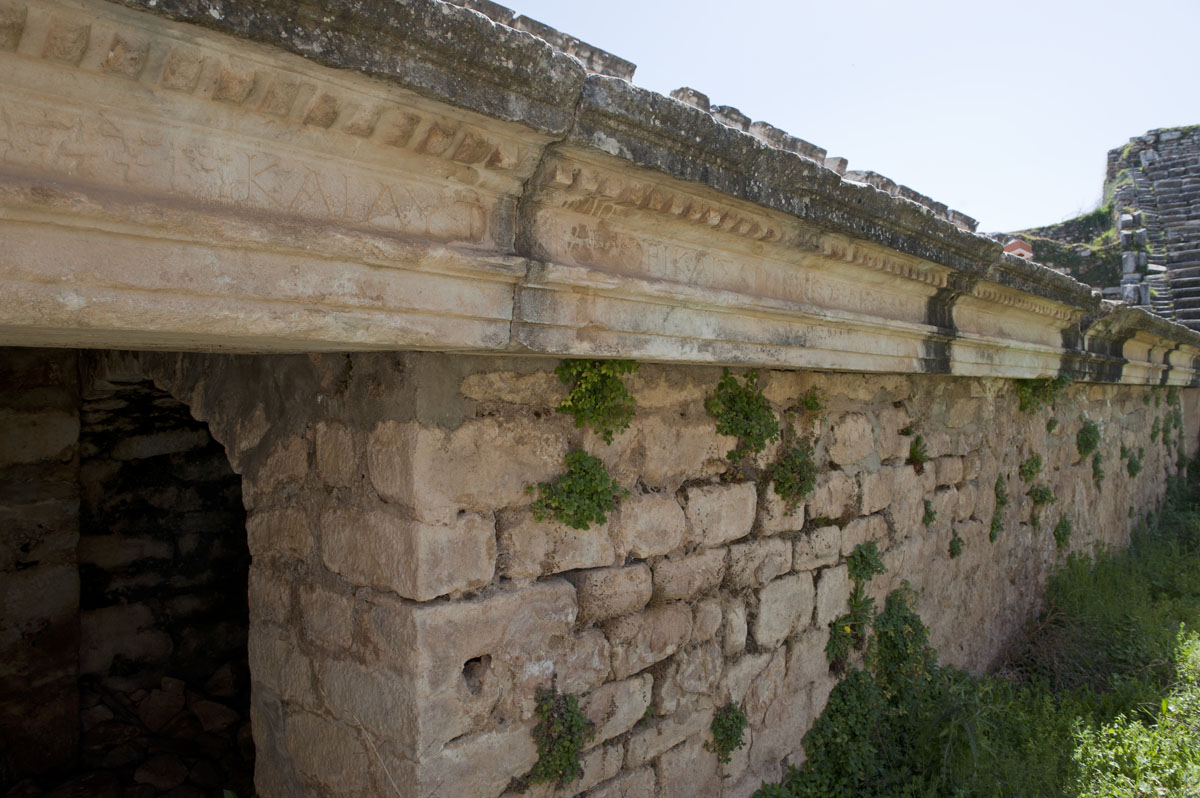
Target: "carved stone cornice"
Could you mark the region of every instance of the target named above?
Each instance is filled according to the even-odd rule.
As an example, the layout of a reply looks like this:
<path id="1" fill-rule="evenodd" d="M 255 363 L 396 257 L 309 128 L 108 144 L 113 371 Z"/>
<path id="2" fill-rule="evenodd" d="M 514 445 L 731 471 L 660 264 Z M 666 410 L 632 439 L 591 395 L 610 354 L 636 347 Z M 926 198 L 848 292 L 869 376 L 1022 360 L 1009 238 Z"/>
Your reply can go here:
<path id="1" fill-rule="evenodd" d="M 437 0 L 388 4 L 193 0 L 0 0 L 0 318 L 0 344 L 260 351 L 418 349 L 612 356 L 785 367 L 1032 377 L 1064 373 L 1093 381 L 1197 383 L 1200 334 L 1136 310 L 1116 309 L 1070 278 L 1002 253 L 998 243 L 962 230 L 923 205 L 842 177 L 801 155 L 772 147 L 689 106 L 584 70 L 539 40 Z"/>

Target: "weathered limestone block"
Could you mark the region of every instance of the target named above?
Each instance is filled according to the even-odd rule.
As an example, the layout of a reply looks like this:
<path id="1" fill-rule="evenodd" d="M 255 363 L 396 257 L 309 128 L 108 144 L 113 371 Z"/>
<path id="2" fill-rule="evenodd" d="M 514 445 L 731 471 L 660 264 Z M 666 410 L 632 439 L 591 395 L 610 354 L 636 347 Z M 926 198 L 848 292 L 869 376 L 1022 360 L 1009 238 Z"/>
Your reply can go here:
<path id="1" fill-rule="evenodd" d="M 815 626 L 798 633 L 788 642 L 788 654 L 787 677 L 792 689 L 800 689 L 819 680 L 830 678 L 829 665 L 825 652 L 830 633 L 828 625 L 819 623 Z"/>
<path id="2" fill-rule="evenodd" d="M 369 758 L 359 730 L 344 723 L 338 723 L 305 711 L 291 712 L 287 718 L 287 747 L 291 762 L 305 787 L 315 793 L 326 792 L 340 792 L 358 794 L 369 794 L 368 782 L 370 774 L 378 765 Z"/>
<path id="3" fill-rule="evenodd" d="M 757 493 L 754 483 L 747 482 L 725 485 L 702 485 L 687 490 L 687 505 L 685 510 L 689 526 L 689 538 L 693 542 L 707 546 L 717 546 L 743 537 L 749 534 L 754 523 L 757 500 Z"/>
<path id="4" fill-rule="evenodd" d="M 313 667 L 309 658 L 297 650 L 297 644 L 289 632 L 275 627 L 262 626 L 255 629 L 255 633 L 250 635 L 248 642 L 249 663 L 255 690 L 267 690 L 279 698 L 303 707 L 316 708 L 318 704 L 313 688 Z"/>
<path id="5" fill-rule="evenodd" d="M 323 421 L 317 424 L 315 430 L 315 461 L 320 478 L 327 486 L 346 487 L 352 485 L 359 476 L 358 456 L 353 434 L 344 424 Z"/>
<path id="6" fill-rule="evenodd" d="M 682 603 L 672 603 L 655 607 L 640 613 L 623 616 L 604 625 L 604 630 L 612 646 L 612 670 L 615 678 L 624 679 L 670 656 L 687 643 L 690 636 L 692 619 L 690 609 Z"/>
<path id="7" fill-rule="evenodd" d="M 957 488 L 957 500 L 954 515 L 955 521 L 964 521 L 972 517 L 975 511 L 979 491 L 975 483 L 964 483 Z"/>
<path id="8" fill-rule="evenodd" d="M 745 604 L 738 599 L 730 603 L 725 612 L 723 632 L 724 637 L 723 650 L 726 656 L 735 656 L 745 649 L 748 630 Z"/>
<path id="9" fill-rule="evenodd" d="M 696 602 L 693 608 L 693 620 L 692 641 L 697 643 L 707 641 L 714 638 L 720 629 L 723 618 L 719 599 L 713 598 Z"/>
<path id="10" fill-rule="evenodd" d="M 776 648 L 798 624 L 806 626 L 810 622 L 814 604 L 814 588 L 810 573 L 797 573 L 781 577 L 758 591 L 759 611 L 755 621 L 754 636 L 759 646 L 766 648 Z"/>
<path id="11" fill-rule="evenodd" d="M 725 453 L 736 446 L 736 438 L 716 434 L 712 420 L 700 415 L 681 418 L 676 414 L 661 416 L 656 414 L 636 419 L 632 424 L 641 432 L 645 445 L 645 458 L 643 464 L 642 477 L 651 487 L 673 493 L 685 480 L 698 478 L 721 472 L 724 468 L 718 464 Z"/>
<path id="12" fill-rule="evenodd" d="M 277 443 L 268 454 L 263 465 L 255 470 L 252 477 L 254 491 L 260 494 L 269 492 L 281 486 L 292 487 L 304 482 L 309 470 L 309 442 L 305 437 L 291 436 Z M 129 459 L 137 459 L 155 455 L 162 446 L 151 444 L 147 447 L 140 447 L 127 455 Z M 205 430 L 179 431 L 195 439 L 187 448 L 196 445 L 202 445 L 209 439 Z M 117 458 L 119 446 L 112 452 Z M 178 434 L 172 432 L 160 434 Z M 184 446 L 185 442 L 176 445 Z"/>
<path id="13" fill-rule="evenodd" d="M 348 649 L 352 641 L 354 595 L 344 595 L 330 591 L 316 585 L 309 584 L 300 587 L 297 592 L 302 630 L 309 639 L 319 644 L 336 649 Z"/>
<path id="14" fill-rule="evenodd" d="M 574 649 L 572 631 L 577 613 L 574 588 L 564 579 L 546 579 L 531 585 L 492 588 L 476 599 L 418 604 L 376 596 L 365 614 L 365 630 L 381 659 L 374 668 L 392 683 L 409 683 L 410 695 L 399 723 L 418 737 L 422 748 L 443 743 L 479 727 L 496 708 L 527 717 L 532 711 L 536 689 L 549 686 L 553 674 L 557 673 L 559 690 L 577 693 L 599 685 L 608 671 L 608 650 L 598 630 L 579 638 L 583 648 Z M 400 676 L 391 676 L 379 667 L 396 671 Z M 370 701 L 370 691 L 361 700 Z"/>
<path id="15" fill-rule="evenodd" d="M 310 518 L 306 513 L 298 509 L 284 509 L 271 511 L 256 511 L 249 514 L 246 523 L 247 539 L 251 557 L 258 558 L 274 554 L 302 559 L 306 558 L 313 548 L 313 538 Z"/>
<path id="16" fill-rule="evenodd" d="M 803 528 L 805 519 L 805 504 L 801 501 L 789 510 L 787 503 L 775 492 L 775 482 L 770 482 L 767 487 L 758 508 L 758 525 L 762 534 L 770 535 L 782 532 L 799 530 Z"/>
<path id="17" fill-rule="evenodd" d="M 856 509 L 858 500 L 858 487 L 854 478 L 842 471 L 828 471 L 818 478 L 817 485 L 808 503 L 807 511 L 810 518 L 818 518 L 822 517 L 837 520 Z"/>
<path id="18" fill-rule="evenodd" d="M 963 458 L 955 456 L 944 456 L 936 459 L 932 464 L 935 469 L 936 481 L 939 486 L 946 485 L 956 485 L 963 480 Z"/>
<path id="19" fill-rule="evenodd" d="M 893 499 L 890 510 L 897 535 L 901 537 L 922 533 L 924 529 L 922 520 L 924 516 L 924 498 L 927 491 L 925 475 L 916 475 L 914 468 L 908 465 L 891 466 L 893 485 Z M 930 469 L 926 468 L 924 474 L 931 474 Z"/>
<path id="20" fill-rule="evenodd" d="M 618 560 L 622 560 L 630 554 L 640 559 L 670 553 L 683 542 L 687 526 L 685 514 L 672 494 L 661 493 L 635 494 L 622 500 L 613 516 L 608 520 Z"/>
<path id="21" fill-rule="evenodd" d="M 567 579 L 576 586 L 580 622 L 585 624 L 595 621 L 601 621 L 641 609 L 650 601 L 653 587 L 650 568 L 644 563 L 637 563 L 627 567 L 599 568 L 567 574 Z"/>
<path id="22" fill-rule="evenodd" d="M 651 700 L 653 677 L 649 674 L 643 674 L 629 679 L 605 684 L 593 691 L 582 703 L 583 711 L 594 725 L 594 735 L 588 747 L 593 747 L 629 730 L 642 719 Z"/>
<path id="23" fill-rule="evenodd" d="M 936 514 L 936 520 L 932 528 L 940 530 L 945 528 L 953 522 L 958 503 L 957 489 L 953 487 L 943 487 L 937 489 L 930 500 L 932 508 Z"/>
<path id="24" fill-rule="evenodd" d="M 705 740 L 702 735 L 690 738 L 660 755 L 654 763 L 661 794 L 664 798 L 686 798 L 690 796 L 716 796 L 721 794 L 721 781 L 718 773 L 716 756 L 703 748 Z"/>
<path id="25" fill-rule="evenodd" d="M 750 683 L 743 704 L 749 725 L 756 731 L 762 728 L 764 718 L 768 708 L 782 688 L 786 671 L 786 649 L 780 649 L 771 654 L 768 663 Z"/>
<path id="26" fill-rule="evenodd" d="M 858 463 L 872 453 L 875 449 L 874 431 L 870 420 L 863 413 L 848 413 L 833 423 L 831 433 L 832 440 L 828 452 L 829 459 L 839 465 L 850 465 Z"/>
<path id="27" fill-rule="evenodd" d="M 495 526 L 491 514 L 464 513 L 456 515 L 443 525 L 406 519 L 389 509 L 365 510 L 335 508 L 325 511 L 321 517 L 321 556 L 327 567 L 356 584 L 367 585 L 419 601 L 426 601 L 455 591 L 474 589 L 489 583 L 494 575 L 496 560 Z"/>
<path id="28" fill-rule="evenodd" d="M 726 548 L 714 548 L 692 555 L 662 559 L 654 567 L 654 595 L 658 598 L 664 600 L 693 598 L 712 591 L 721 583 L 726 571 Z"/>
<path id="29" fill-rule="evenodd" d="M 585 529 L 575 529 L 556 521 L 537 522 L 527 510 L 519 510 L 510 516 L 502 515 L 499 533 L 500 546 L 503 553 L 500 562 L 501 573 L 508 578 L 521 578 L 536 577 L 581 568 L 593 568 L 611 565 L 616 558 L 607 523 L 598 525 L 594 524 Z"/>
<path id="30" fill-rule="evenodd" d="M 858 545 L 870 541 L 876 541 L 881 551 L 887 548 L 887 521 L 881 514 L 858 517 L 842 528 L 840 549 L 843 556 L 849 555 Z"/>
<path id="31" fill-rule="evenodd" d="M 910 444 L 910 436 L 900 434 L 900 430 L 904 429 L 912 423 L 907 408 L 886 407 L 877 411 L 876 415 L 878 427 L 878 451 L 880 459 L 884 461 L 907 458 Z"/>
<path id="32" fill-rule="evenodd" d="M 625 773 L 593 789 L 589 794 L 593 798 L 639 798 L 655 794 L 655 771 L 648 766 L 637 770 Z"/>
<path id="33" fill-rule="evenodd" d="M 786 540 L 775 538 L 768 538 L 729 546 L 729 562 L 726 582 L 734 588 L 760 587 L 791 570 L 792 564 L 792 544 Z"/>
<path id="34" fill-rule="evenodd" d="M 471 419 L 452 432 L 408 422 L 385 421 L 376 426 L 368 438 L 367 463 L 372 483 L 382 498 L 411 508 L 418 518 L 431 523 L 448 523 L 460 510 L 491 511 L 498 508 L 529 503 L 528 485 L 543 481 L 551 481 L 561 473 L 568 440 L 558 427 L 529 417 L 515 416 Z M 497 457 L 495 452 L 505 452 L 505 457 Z"/>
<path id="35" fill-rule="evenodd" d="M 630 736 L 627 746 L 626 763 L 627 768 L 639 767 L 649 762 L 689 737 L 702 735 L 708 732 L 713 716 L 713 709 L 711 704 L 702 703 L 695 706 L 683 706 L 672 716 L 651 721 L 648 727 L 634 731 Z"/>
<path id="36" fill-rule="evenodd" d="M 816 614 L 815 623 L 818 628 L 825 628 L 834 620 L 847 611 L 851 584 L 847 566 L 843 565 L 824 569 L 819 572 L 816 588 Z"/>
<path id="37" fill-rule="evenodd" d="M 755 678 L 759 675 L 772 659 L 772 653 L 759 653 L 742 656 L 727 667 L 724 678 L 722 694 L 728 697 L 728 700 L 740 705 L 744 699 Z"/>
<path id="38" fill-rule="evenodd" d="M 654 704 L 656 712 L 661 715 L 674 713 L 682 701 L 687 701 L 690 696 L 711 696 L 721 676 L 724 663 L 720 649 L 714 642 L 690 646 L 676 653 L 662 678 L 654 683 Z"/>
<path id="39" fill-rule="evenodd" d="M 793 545 L 793 571 L 807 571 L 836 563 L 840 557 L 841 531 L 837 526 L 825 526 L 816 529 L 796 539 Z"/>
<path id="40" fill-rule="evenodd" d="M 552 371 L 541 371 L 525 374 L 509 371 L 487 371 L 466 376 L 459 385 L 459 392 L 464 396 L 475 401 L 486 403 L 501 403 L 528 407 L 549 409 L 558 406 L 567 394 L 567 388 Z"/>
<path id="41" fill-rule="evenodd" d="M 858 476 L 861 499 L 861 513 L 866 514 L 874 513 L 889 506 L 892 501 L 893 480 L 894 472 L 888 467 L 875 472 L 863 471 Z"/>
<path id="42" fill-rule="evenodd" d="M 411 773 L 412 781 L 401 781 L 414 785 L 416 795 L 477 796 L 496 796 L 501 794 L 512 780 L 529 772 L 537 760 L 537 748 L 532 732 L 535 723 L 531 722 L 511 724 L 458 739 L 447 745 L 435 754 L 424 752 Z"/>

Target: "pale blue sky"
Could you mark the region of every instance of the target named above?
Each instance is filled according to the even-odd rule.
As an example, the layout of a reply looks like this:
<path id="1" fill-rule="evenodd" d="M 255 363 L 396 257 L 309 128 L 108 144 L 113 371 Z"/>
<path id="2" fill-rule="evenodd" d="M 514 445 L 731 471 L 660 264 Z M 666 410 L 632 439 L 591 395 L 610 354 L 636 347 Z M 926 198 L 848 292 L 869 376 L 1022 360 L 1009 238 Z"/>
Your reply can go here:
<path id="1" fill-rule="evenodd" d="M 1152 128 L 1200 123 L 1200 0 L 1061 1 L 935 2 L 735 0 L 504 0 L 512 9 L 637 63 L 636 84 L 665 94 L 684 84 L 707 94 L 714 104 L 730 105 L 850 160 L 850 169 L 874 170 L 980 220 L 980 231 L 1011 230 L 1058 221 L 1094 207 L 1100 196 L 1107 151 Z"/>

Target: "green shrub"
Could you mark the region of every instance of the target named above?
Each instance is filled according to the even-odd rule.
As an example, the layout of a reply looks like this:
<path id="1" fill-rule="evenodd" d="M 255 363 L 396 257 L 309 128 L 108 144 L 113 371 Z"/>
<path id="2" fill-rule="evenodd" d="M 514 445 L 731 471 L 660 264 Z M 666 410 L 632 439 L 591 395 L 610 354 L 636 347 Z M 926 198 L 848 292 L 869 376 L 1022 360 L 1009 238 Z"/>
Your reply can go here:
<path id="1" fill-rule="evenodd" d="M 849 578 L 856 582 L 866 582 L 876 575 L 881 575 L 886 572 L 875 541 L 868 541 L 857 545 L 846 560 Z"/>
<path id="2" fill-rule="evenodd" d="M 1018 473 L 1023 482 L 1030 483 L 1040 473 L 1043 465 L 1041 457 L 1039 453 L 1035 453 L 1019 465 Z"/>
<path id="3" fill-rule="evenodd" d="M 705 748 L 717 755 L 719 762 L 726 763 L 730 762 L 732 752 L 745 747 L 744 732 L 747 726 L 747 719 L 741 708 L 733 702 L 729 702 L 715 714 L 710 725 L 712 740 L 705 743 Z"/>
<path id="4" fill-rule="evenodd" d="M 1151 442 L 1156 442 L 1163 426 L 1161 417 L 1156 417 L 1152 426 L 1150 437 Z M 1165 435 L 1164 440 L 1165 442 Z"/>
<path id="5" fill-rule="evenodd" d="M 1050 504 L 1054 504 L 1057 500 L 1050 486 L 1043 483 L 1039 483 L 1031 487 L 1029 494 L 1035 507 Z"/>
<path id="6" fill-rule="evenodd" d="M 923 523 L 927 528 L 935 522 L 937 517 L 937 512 L 932 507 L 932 502 L 928 499 L 924 499 L 924 506 Z"/>
<path id="7" fill-rule="evenodd" d="M 707 412 L 716 422 L 716 429 L 719 434 L 736 437 L 739 443 L 727 453 L 728 460 L 736 462 L 748 456 L 763 451 L 768 443 L 779 439 L 780 427 L 770 406 L 757 383 L 758 375 L 756 370 L 747 371 L 741 383 L 726 368 L 713 393 L 706 397 L 704 405 Z"/>
<path id="8" fill-rule="evenodd" d="M 949 544 L 949 555 L 951 559 L 956 558 L 961 555 L 964 545 L 963 540 L 958 534 L 956 529 L 952 529 L 952 537 Z"/>
<path id="9" fill-rule="evenodd" d="M 1073 523 L 1069 517 L 1063 516 L 1058 521 L 1053 530 L 1053 535 L 1056 545 L 1059 550 L 1064 550 L 1068 548 L 1073 529 Z"/>
<path id="10" fill-rule="evenodd" d="M 1136 477 L 1141 471 L 1142 467 L 1142 463 L 1139 457 L 1132 455 L 1127 459 L 1127 472 L 1130 477 Z"/>
<path id="11" fill-rule="evenodd" d="M 1102 453 L 1098 452 L 1093 456 L 1092 463 L 1092 475 L 1094 483 L 1098 486 L 1104 481 L 1105 473 L 1103 466 L 1103 458 Z"/>
<path id="12" fill-rule="evenodd" d="M 539 495 L 530 508 L 537 522 L 552 518 L 576 529 L 586 529 L 593 523 L 604 524 L 608 513 L 613 510 L 617 499 L 628 494 L 608 474 L 603 461 L 580 450 L 572 450 L 565 455 L 566 472 L 553 483 L 539 483 L 537 487 Z"/>
<path id="13" fill-rule="evenodd" d="M 1086 420 L 1082 425 L 1076 436 L 1076 444 L 1079 455 L 1084 458 L 1096 450 L 1100 441 L 1100 431 L 1098 426 L 1093 420 Z"/>
<path id="14" fill-rule="evenodd" d="M 1180 392 L 1178 386 L 1171 385 L 1167 389 L 1167 403 L 1171 406 L 1176 406 L 1180 404 L 1181 400 Z"/>
<path id="15" fill-rule="evenodd" d="M 1028 413 L 1036 412 L 1048 405 L 1052 405 L 1063 393 L 1070 384 L 1070 379 L 1062 374 L 1052 379 L 1024 379 L 1015 381 L 1020 411 Z"/>
<path id="16" fill-rule="evenodd" d="M 815 386 L 811 386 L 800 398 L 798 404 L 800 408 L 809 413 L 819 413 L 824 410 L 823 400 L 819 391 Z"/>
<path id="17" fill-rule="evenodd" d="M 990 525 L 989 532 L 989 541 L 994 543 L 998 540 L 999 534 L 1003 528 L 1003 522 L 1000 514 L 998 511 L 993 514 Z"/>
<path id="18" fill-rule="evenodd" d="M 576 428 L 589 427 L 607 443 L 612 443 L 614 433 L 627 430 L 636 410 L 635 403 L 621 379 L 622 375 L 638 371 L 638 364 L 630 360 L 565 360 L 554 370 L 560 381 L 570 387 L 568 395 L 557 408 L 558 412 L 573 415 Z"/>
<path id="19" fill-rule="evenodd" d="M 1006 488 L 1006 484 L 1003 475 L 998 475 L 994 488 L 995 503 L 998 510 L 1002 510 L 1008 505 L 1009 499 Z"/>
<path id="20" fill-rule="evenodd" d="M 923 473 L 924 463 L 929 462 L 929 458 L 924 440 L 922 435 L 917 434 L 910 443 L 909 452 L 907 463 L 913 466 L 917 474 Z"/>
<path id="21" fill-rule="evenodd" d="M 794 511 L 799 502 L 813 490 L 818 476 L 818 468 L 814 459 L 812 444 L 806 437 L 780 448 L 779 456 L 770 472 L 776 494 L 783 500 L 789 512 Z"/>
<path id="22" fill-rule="evenodd" d="M 1053 433 L 1060 423 L 1056 417 L 1051 417 L 1047 422 L 1046 427 L 1046 431 L 1049 433 Z"/>
<path id="23" fill-rule="evenodd" d="M 575 696 L 561 693 L 553 686 L 538 690 L 536 698 L 535 716 L 539 719 L 532 733 L 537 744 L 538 759 L 526 778 L 532 784 L 556 781 L 561 784 L 574 780 L 582 770 L 581 751 L 594 735 L 594 725 L 582 711 Z"/>

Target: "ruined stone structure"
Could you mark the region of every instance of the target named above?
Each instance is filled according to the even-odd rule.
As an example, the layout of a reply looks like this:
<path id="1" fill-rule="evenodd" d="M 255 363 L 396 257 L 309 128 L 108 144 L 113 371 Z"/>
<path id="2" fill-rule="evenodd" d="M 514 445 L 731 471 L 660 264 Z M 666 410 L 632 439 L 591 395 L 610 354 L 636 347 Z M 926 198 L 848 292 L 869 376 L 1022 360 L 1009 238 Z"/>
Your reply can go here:
<path id="1" fill-rule="evenodd" d="M 1061 556 L 1049 531 L 1061 516 L 1074 520 L 1073 551 L 1125 544 L 1134 516 L 1155 506 L 1180 456 L 1196 451 L 1200 333 L 1101 298 L 1073 279 L 1005 253 L 961 214 L 688 90 L 667 99 L 629 84 L 633 65 L 479 0 L 465 8 L 432 0 L 322 6 L 269 0 L 221 4 L 196 0 L 0 0 L 0 345 L 0 512 L 6 523 L 0 554 L 0 779 L 36 796 L 64 771 L 88 772 L 67 794 L 112 795 L 126 778 L 144 795 L 198 796 L 222 786 L 250 792 L 238 769 L 254 760 L 253 789 L 265 796 L 503 796 L 535 763 L 535 691 L 551 685 L 577 696 L 597 727 L 577 782 L 530 787 L 529 795 L 744 796 L 803 756 L 800 739 L 835 684 L 822 648 L 850 590 L 843 558 L 860 542 L 877 541 L 889 570 L 870 585 L 877 596 L 908 579 L 944 659 L 985 670 L 1038 603 L 1046 575 Z M 775 446 L 739 469 L 703 405 L 725 367 L 756 368 L 771 409 L 782 415 L 815 386 L 827 407 L 797 419 L 821 466 L 814 492 L 789 511 L 764 476 Z M 553 370 L 562 358 L 635 358 L 636 418 L 609 444 L 555 411 L 565 393 Z M 532 518 L 530 485 L 554 479 L 576 447 L 599 456 L 627 495 L 605 522 L 580 530 Z M 705 747 L 714 710 L 732 699 L 746 710 L 748 745 L 724 765 Z M 1072 378 L 1053 408 L 1021 412 L 1013 378 Z M 1087 419 L 1100 425 L 1105 477 L 1076 453 L 1075 434 Z M 1018 466 L 1036 453 L 1055 503 L 1035 509 Z M 997 479 L 1012 497 L 991 542 Z M 931 460 L 908 463 L 918 434 Z"/>
<path id="2" fill-rule="evenodd" d="M 1034 259 L 1104 290 L 1104 295 L 1147 309 L 1196 329 L 1200 324 L 1200 275 L 1200 150 L 1200 129 L 1193 127 L 1151 130 L 1108 152 L 1102 206 L 1087 214 L 1053 225 L 1023 231 L 1034 238 Z"/>

